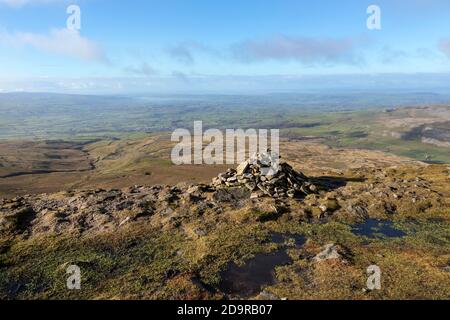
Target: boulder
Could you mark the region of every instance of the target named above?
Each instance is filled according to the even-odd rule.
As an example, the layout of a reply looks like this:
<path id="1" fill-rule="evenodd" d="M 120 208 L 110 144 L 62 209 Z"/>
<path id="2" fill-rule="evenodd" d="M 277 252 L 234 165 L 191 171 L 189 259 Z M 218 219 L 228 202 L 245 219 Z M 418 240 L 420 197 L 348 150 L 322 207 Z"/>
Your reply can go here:
<path id="1" fill-rule="evenodd" d="M 236 172 L 236 174 L 239 176 L 243 175 L 247 170 L 249 166 L 249 163 L 246 161 L 242 163 L 237 167 Z"/>
<path id="2" fill-rule="evenodd" d="M 320 262 L 326 260 L 339 259 L 342 257 L 341 256 L 338 251 L 338 247 L 336 245 L 332 244 L 329 244 L 325 246 L 322 252 L 321 252 L 313 258 L 313 261 L 316 262 Z"/>

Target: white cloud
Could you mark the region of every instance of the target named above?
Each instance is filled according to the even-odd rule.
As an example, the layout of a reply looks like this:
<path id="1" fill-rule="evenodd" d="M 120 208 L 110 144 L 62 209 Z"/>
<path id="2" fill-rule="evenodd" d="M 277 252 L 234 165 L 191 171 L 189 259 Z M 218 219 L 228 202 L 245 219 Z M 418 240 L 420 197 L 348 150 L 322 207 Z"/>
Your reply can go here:
<path id="1" fill-rule="evenodd" d="M 107 62 L 107 58 L 101 48 L 94 42 L 80 35 L 79 32 L 67 29 L 52 29 L 49 34 L 39 34 L 27 32 L 23 32 L 11 33 L 6 31 L 2 32 L 0 30 L 0 45 L 4 45 L 12 47 L 25 47 L 29 46 L 48 53 L 61 55 L 85 60 Z"/>
<path id="2" fill-rule="evenodd" d="M 201 43 L 194 41 L 185 41 L 187 42 L 178 43 L 177 45 L 167 48 L 167 51 L 170 56 L 179 62 L 186 65 L 191 65 L 195 64 L 195 53 L 198 52 L 206 53 L 212 55 L 217 55 L 218 53 L 213 49 Z"/>
<path id="3" fill-rule="evenodd" d="M 352 64 L 361 62 L 359 57 L 356 56 L 355 49 L 362 43 L 361 39 L 345 38 L 346 39 L 323 38 L 295 37 L 291 37 L 283 35 L 279 35 L 271 38 L 260 40 L 249 40 L 236 44 L 233 48 L 234 54 L 237 59 L 246 62 L 270 60 L 276 60 L 280 61 L 289 60 L 294 60 L 309 64 L 314 63 L 324 63 L 322 62 L 332 63 L 339 62 Z"/>
<path id="4" fill-rule="evenodd" d="M 157 74 L 157 70 L 156 70 L 147 63 L 144 62 L 139 65 L 132 65 L 128 66 L 123 70 L 128 73 L 133 74 L 140 76 L 144 76 L 148 77 Z"/>
<path id="5" fill-rule="evenodd" d="M 20 7 L 27 3 L 30 0 L 0 0 L 0 4 L 5 4 L 12 7 Z"/>
<path id="6" fill-rule="evenodd" d="M 207 93 L 222 94 L 264 94 L 263 101 L 268 101 L 267 92 L 276 92 L 299 93 L 319 90 L 323 92 L 332 94 L 337 92 L 358 91 L 376 92 L 381 91 L 388 93 L 395 91 L 402 95 L 406 92 L 445 92 L 445 83 L 450 83 L 450 73 L 372 74 L 373 75 L 362 74 L 304 75 L 286 75 L 252 76 L 183 74 L 174 70 L 173 74 L 149 77 L 144 80 L 140 77 L 96 77 L 73 78 L 22 78 L 0 77 L 0 88 L 7 92 L 25 91 L 30 92 L 48 92 L 94 94 L 129 94 L 133 93 L 172 94 L 182 93 L 191 94 L 203 94 Z M 432 100 L 438 103 L 446 103 L 445 96 L 435 95 Z M 417 103 L 417 96 L 411 102 Z"/>
<path id="7" fill-rule="evenodd" d="M 45 4 L 49 3 L 66 2 L 66 0 L 0 0 L 0 4 L 3 4 L 12 7 L 17 8 L 30 4 Z"/>

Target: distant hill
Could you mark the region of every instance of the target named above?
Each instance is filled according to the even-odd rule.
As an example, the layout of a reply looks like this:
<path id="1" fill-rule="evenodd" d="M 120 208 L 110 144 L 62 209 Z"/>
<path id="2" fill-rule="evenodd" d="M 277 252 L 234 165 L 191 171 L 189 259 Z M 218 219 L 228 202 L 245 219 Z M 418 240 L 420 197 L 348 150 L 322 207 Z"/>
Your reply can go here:
<path id="1" fill-rule="evenodd" d="M 360 93 L 316 93 L 294 94 L 238 95 L 142 96 L 105 96 L 44 93 L 0 93 L 0 139 L 43 139 L 109 137 L 135 132 L 155 132 L 168 131 L 182 127 L 192 127 L 193 121 L 202 119 L 206 127 L 223 128 L 229 127 L 234 128 L 282 128 L 300 126 L 309 114 L 316 114 L 320 112 L 336 112 L 397 107 L 450 103 L 450 95 L 430 93 Z"/>

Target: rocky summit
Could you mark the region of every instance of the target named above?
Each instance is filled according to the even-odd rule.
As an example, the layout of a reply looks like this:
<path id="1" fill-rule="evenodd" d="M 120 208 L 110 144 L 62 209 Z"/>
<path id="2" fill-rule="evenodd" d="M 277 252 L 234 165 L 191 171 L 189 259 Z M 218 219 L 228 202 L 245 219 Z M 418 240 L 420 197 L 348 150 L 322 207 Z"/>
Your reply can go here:
<path id="1" fill-rule="evenodd" d="M 246 188 L 252 192 L 251 198 L 258 198 L 266 196 L 274 198 L 296 198 L 317 192 L 317 187 L 302 173 L 295 171 L 292 166 L 285 162 L 279 163 L 279 159 L 274 159 L 267 154 L 258 154 L 253 156 L 239 165 L 236 170 L 230 169 L 226 172 L 213 179 L 212 186 L 219 187 L 241 187 Z"/>

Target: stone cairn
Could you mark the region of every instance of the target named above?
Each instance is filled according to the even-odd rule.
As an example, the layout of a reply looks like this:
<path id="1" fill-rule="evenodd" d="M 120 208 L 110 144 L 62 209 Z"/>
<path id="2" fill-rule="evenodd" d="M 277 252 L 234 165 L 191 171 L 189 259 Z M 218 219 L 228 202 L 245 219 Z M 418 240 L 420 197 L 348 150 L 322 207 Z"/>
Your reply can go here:
<path id="1" fill-rule="evenodd" d="M 309 181 L 309 180 L 304 174 L 297 172 L 288 164 L 273 161 L 271 156 L 267 154 L 258 154 L 253 156 L 248 160 L 239 165 L 236 170 L 230 169 L 226 172 L 213 179 L 212 183 L 214 187 L 218 188 L 223 187 L 244 187 L 252 192 L 252 198 L 257 198 L 266 196 L 274 198 L 296 198 L 317 192 L 317 187 Z"/>

